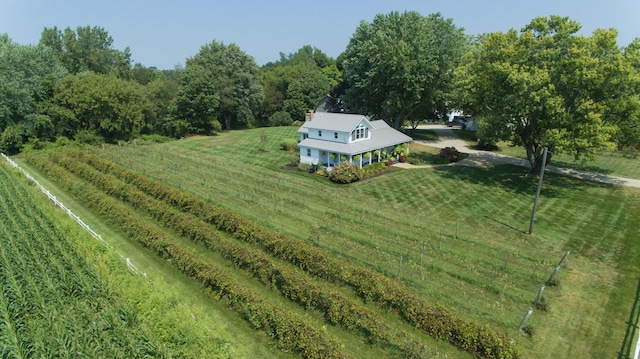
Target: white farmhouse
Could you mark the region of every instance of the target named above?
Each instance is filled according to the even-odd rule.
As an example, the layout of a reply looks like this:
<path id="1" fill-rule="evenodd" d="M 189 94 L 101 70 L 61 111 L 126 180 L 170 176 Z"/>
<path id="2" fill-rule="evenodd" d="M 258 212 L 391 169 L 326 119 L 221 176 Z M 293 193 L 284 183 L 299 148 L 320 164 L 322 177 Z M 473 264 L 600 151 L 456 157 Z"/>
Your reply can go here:
<path id="1" fill-rule="evenodd" d="M 370 121 L 365 115 L 319 112 L 314 114 L 299 128 L 300 140 L 298 145 L 300 150 L 300 162 L 305 164 L 322 165 L 329 167 L 336 165 L 341 161 L 350 161 L 357 165 L 361 168 L 374 162 L 382 161 L 392 154 L 397 147 L 404 145 L 405 151 L 408 151 L 408 145 L 413 139 L 403 133 L 392 128 L 383 120 Z"/>

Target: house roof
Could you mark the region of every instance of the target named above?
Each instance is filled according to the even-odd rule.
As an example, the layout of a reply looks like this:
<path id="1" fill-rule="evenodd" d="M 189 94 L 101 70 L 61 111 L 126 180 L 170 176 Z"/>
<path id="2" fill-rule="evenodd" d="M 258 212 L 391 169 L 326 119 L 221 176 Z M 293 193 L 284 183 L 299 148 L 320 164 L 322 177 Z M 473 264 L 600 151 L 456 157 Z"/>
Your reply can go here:
<path id="1" fill-rule="evenodd" d="M 306 122 L 299 128 L 298 133 L 308 133 L 309 128 L 328 131 L 351 132 L 362 120 L 369 122 L 366 116 L 357 114 L 332 113 L 324 112 L 318 112 L 320 113 L 315 113 L 311 120 Z"/>
<path id="2" fill-rule="evenodd" d="M 413 139 L 403 133 L 392 128 L 382 120 L 370 122 L 373 127 L 371 131 L 371 139 L 359 141 L 352 143 L 342 143 L 316 139 L 307 138 L 300 142 L 298 146 L 317 149 L 337 153 L 353 155 L 375 150 L 381 148 L 393 146 L 412 141 Z"/>

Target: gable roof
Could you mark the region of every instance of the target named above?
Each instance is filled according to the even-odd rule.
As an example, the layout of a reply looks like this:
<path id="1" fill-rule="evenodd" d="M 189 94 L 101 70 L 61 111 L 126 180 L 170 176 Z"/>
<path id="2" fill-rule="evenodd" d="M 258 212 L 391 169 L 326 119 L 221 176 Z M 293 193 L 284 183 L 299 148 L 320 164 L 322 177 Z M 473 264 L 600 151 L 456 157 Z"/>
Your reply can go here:
<path id="1" fill-rule="evenodd" d="M 366 116 L 357 114 L 332 113 L 324 112 L 318 112 L 320 113 L 315 113 L 311 120 L 306 122 L 299 128 L 298 133 L 308 133 L 309 128 L 328 131 L 351 132 L 357 125 L 363 121 L 363 120 L 374 125 L 368 120 Z"/>
<path id="2" fill-rule="evenodd" d="M 335 142 L 318 139 L 307 138 L 299 143 L 300 147 L 312 148 L 326 151 L 353 155 L 387 147 L 393 146 L 412 141 L 413 139 L 403 133 L 392 128 L 383 120 L 378 120 L 370 122 L 372 126 L 371 133 L 371 138 L 367 140 L 348 143 Z"/>

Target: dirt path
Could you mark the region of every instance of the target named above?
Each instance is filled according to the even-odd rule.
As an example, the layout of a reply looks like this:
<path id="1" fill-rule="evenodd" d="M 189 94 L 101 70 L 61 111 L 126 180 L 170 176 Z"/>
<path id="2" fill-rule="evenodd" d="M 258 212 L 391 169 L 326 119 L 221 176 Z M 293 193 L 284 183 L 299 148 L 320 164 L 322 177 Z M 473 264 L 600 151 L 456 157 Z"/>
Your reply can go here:
<path id="1" fill-rule="evenodd" d="M 482 151 L 469 147 L 466 142 L 458 138 L 455 134 L 456 130 L 442 125 L 421 125 L 417 128 L 424 129 L 428 129 L 434 131 L 439 137 L 439 141 L 417 141 L 417 142 L 440 148 L 449 147 L 454 147 L 461 152 L 469 154 L 468 158 L 450 165 L 488 168 L 500 164 L 510 164 L 530 168 L 529 164 L 527 160 L 507 156 L 485 151 Z M 550 172 L 571 176 L 587 180 L 620 185 L 630 187 L 640 188 L 640 180 L 606 175 L 552 166 L 548 166 L 546 170 Z M 402 163 L 395 166 L 405 168 L 428 167 L 432 167 L 434 165 L 418 166 Z"/>

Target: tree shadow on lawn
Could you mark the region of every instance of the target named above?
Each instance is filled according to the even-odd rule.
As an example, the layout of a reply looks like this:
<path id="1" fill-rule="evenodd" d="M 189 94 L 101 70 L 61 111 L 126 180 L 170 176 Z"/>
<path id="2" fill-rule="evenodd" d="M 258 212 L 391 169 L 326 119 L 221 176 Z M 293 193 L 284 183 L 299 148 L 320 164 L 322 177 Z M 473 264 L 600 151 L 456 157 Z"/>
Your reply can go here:
<path id="1" fill-rule="evenodd" d="M 432 130 L 422 129 L 404 129 L 403 132 L 414 139 L 415 140 L 426 141 L 437 142 L 439 139 L 438 135 Z"/>
<path id="2" fill-rule="evenodd" d="M 610 169 L 603 168 L 596 164 L 580 161 L 566 161 L 562 159 L 557 159 L 559 160 L 552 161 L 551 164 L 553 166 L 574 169 L 580 171 L 584 171 L 594 173 L 607 175 L 612 173 L 614 171 Z"/>
<path id="3" fill-rule="evenodd" d="M 487 168 L 480 168 L 457 166 L 449 166 L 435 167 L 434 171 L 444 178 L 476 184 L 488 187 L 499 187 L 504 190 L 519 194 L 529 194 L 534 195 L 536 191 L 538 183 L 538 175 L 528 176 L 528 169 L 518 166 L 505 164 Z M 617 188 L 617 185 L 585 180 L 563 175 L 546 172 L 544 176 L 541 192 L 542 197 L 555 198 L 562 197 L 569 191 L 573 191 L 596 187 L 613 189 Z"/>

